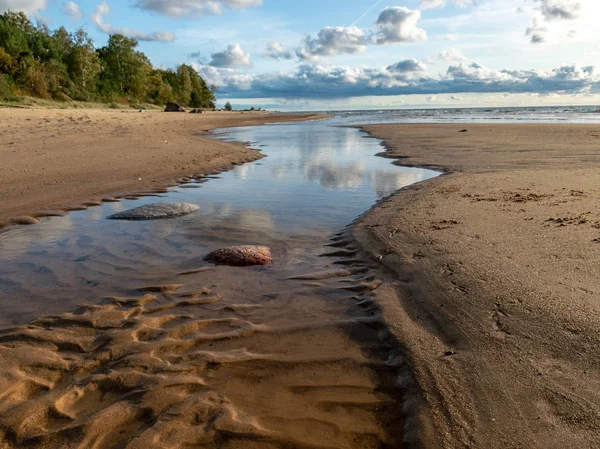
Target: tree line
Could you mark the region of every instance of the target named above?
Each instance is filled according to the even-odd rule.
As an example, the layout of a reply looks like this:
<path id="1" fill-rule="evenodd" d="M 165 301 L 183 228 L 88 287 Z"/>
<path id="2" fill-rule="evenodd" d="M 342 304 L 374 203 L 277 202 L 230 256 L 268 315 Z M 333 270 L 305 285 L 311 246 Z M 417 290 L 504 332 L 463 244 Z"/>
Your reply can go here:
<path id="1" fill-rule="evenodd" d="M 52 31 L 44 24 L 33 24 L 24 13 L 8 12 L 0 15 L 0 100 L 12 100 L 20 96 L 28 96 L 65 101 L 71 100 L 116 103 L 138 103 L 143 102 L 161 105 L 171 101 L 193 108 L 215 108 L 215 87 L 208 85 L 191 65 L 182 64 L 174 70 L 154 68 L 145 54 L 137 49 L 139 41 L 117 34 L 110 36 L 107 44 L 103 47 L 96 49 L 92 40 L 82 28 L 71 34 L 63 27 Z"/>

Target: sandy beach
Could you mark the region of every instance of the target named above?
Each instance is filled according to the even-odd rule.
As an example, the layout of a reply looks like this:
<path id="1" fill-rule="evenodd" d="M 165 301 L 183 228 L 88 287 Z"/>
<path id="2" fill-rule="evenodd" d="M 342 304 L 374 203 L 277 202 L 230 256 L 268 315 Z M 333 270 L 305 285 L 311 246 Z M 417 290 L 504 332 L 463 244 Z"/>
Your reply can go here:
<path id="1" fill-rule="evenodd" d="M 319 118 L 305 114 L 274 114 L 262 112 L 207 112 L 201 115 L 145 111 L 54 109 L 0 109 L 0 225 L 22 216 L 41 216 L 46 211 L 81 207 L 114 195 L 160 188 L 174 184 L 178 179 L 199 174 L 210 174 L 229 169 L 234 165 L 255 160 L 261 157 L 259 152 L 237 144 L 217 141 L 206 137 L 212 129 Z"/>
<path id="2" fill-rule="evenodd" d="M 376 125 L 363 128 L 372 136 L 384 139 L 388 150 L 383 156 L 399 159 L 397 164 L 438 168 L 447 175 L 409 187 L 372 208 L 351 230 L 366 256 L 381 262 L 386 280 L 377 297 L 388 326 L 403 348 L 414 377 L 404 383 L 413 386 L 421 426 L 420 443 L 427 448 L 591 448 L 600 446 L 600 364 L 596 353 L 600 333 L 600 267 L 600 127 L 591 125 Z"/>
<path id="3" fill-rule="evenodd" d="M 388 150 L 381 154 L 399 165 L 435 168 L 445 175 L 409 187 L 381 201 L 351 226 L 323 241 L 310 235 L 272 239 L 274 228 L 257 212 L 207 211 L 206 215 L 177 222 L 104 227 L 94 212 L 113 203 L 90 209 L 88 220 L 77 224 L 66 217 L 18 231 L 37 231 L 21 251 L 23 236 L 11 240 L 12 229 L 3 234 L 8 263 L 1 265 L 4 322 L 0 337 L 0 447 L 140 447 L 321 448 L 596 448 L 600 443 L 600 364 L 596 358 L 599 325 L 600 196 L 597 147 L 599 127 L 572 125 L 372 125 L 363 129 L 384 142 Z M 1 212 L 7 218 L 37 210 L 91 204 L 121 192 L 150 192 L 193 174 L 212 173 L 261 156 L 259 152 L 206 137 L 213 127 L 316 118 L 312 116 L 250 114 L 194 115 L 100 111 L 14 111 L 18 119 L 1 122 L 15 143 L 2 153 L 15 170 L 2 170 L 5 200 Z M 202 257 L 221 241 L 272 245 L 276 262 L 266 270 L 211 266 Z M 57 145 L 42 145 L 46 135 L 44 114 L 55 114 Z M 81 138 L 68 114 L 98 122 Z M 271 174 L 290 162 L 270 154 Z M 176 147 L 172 155 L 150 140 L 160 138 Z M 327 151 L 333 143 L 309 140 L 305 149 L 320 145 Z M 356 134 L 342 149 L 368 141 Z M 49 164 L 27 161 L 52 155 Z M 206 186 L 198 189 L 199 198 L 210 195 Z M 341 165 L 340 175 L 354 166 Z"/>

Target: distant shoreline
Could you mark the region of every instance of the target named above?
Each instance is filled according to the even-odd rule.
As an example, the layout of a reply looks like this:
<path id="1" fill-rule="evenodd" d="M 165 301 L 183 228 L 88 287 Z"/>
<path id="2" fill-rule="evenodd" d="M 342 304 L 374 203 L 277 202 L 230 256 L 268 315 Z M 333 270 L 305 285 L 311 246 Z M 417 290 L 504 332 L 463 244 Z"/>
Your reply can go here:
<path id="1" fill-rule="evenodd" d="M 235 165 L 262 158 L 260 152 L 236 143 L 224 142 L 208 138 L 210 131 L 216 128 L 258 125 L 274 122 L 286 122 L 322 118 L 326 115 L 306 114 L 280 114 L 261 112 L 206 112 L 202 114 L 164 113 L 156 111 L 139 112 L 131 110 L 89 109 L 0 109 L 0 225 L 10 224 L 13 219 L 21 217 L 20 222 L 35 221 L 29 219 L 81 207 L 122 195 L 147 192 L 175 184 L 183 178 L 203 174 L 211 174 L 230 169 Z"/>
<path id="2" fill-rule="evenodd" d="M 351 229 L 364 257 L 381 263 L 385 287 L 378 289 L 378 302 L 389 330 L 402 346 L 398 349 L 411 366 L 414 379 L 402 383 L 415 386 L 410 417 L 419 421 L 421 446 L 429 448 L 484 447 L 599 447 L 600 371 L 596 343 L 600 334 L 600 307 L 596 298 L 600 288 L 600 171 L 600 127 L 596 125 L 469 124 L 421 125 L 368 125 L 361 129 L 383 141 L 387 149 L 382 156 L 398 159 L 396 164 L 441 169 L 448 174 L 404 189 L 368 211 Z"/>

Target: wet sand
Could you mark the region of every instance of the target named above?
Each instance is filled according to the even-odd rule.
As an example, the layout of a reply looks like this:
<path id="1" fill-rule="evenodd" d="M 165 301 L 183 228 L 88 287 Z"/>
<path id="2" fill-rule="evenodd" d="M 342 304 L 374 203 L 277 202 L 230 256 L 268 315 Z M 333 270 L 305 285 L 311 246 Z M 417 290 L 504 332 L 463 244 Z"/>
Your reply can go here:
<path id="1" fill-rule="evenodd" d="M 1 448 L 97 448 L 278 448 L 333 449 L 397 448 L 414 439 L 414 421 L 407 417 L 411 411 L 410 386 L 398 387 L 398 376 L 408 368 L 395 349 L 398 345 L 385 329 L 379 308 L 373 301 L 381 282 L 369 264 L 359 260 L 351 240 L 326 228 L 300 233 L 280 230 L 256 209 L 233 211 L 225 201 L 200 218 L 194 215 L 156 222 L 116 222 L 104 220 L 111 208 L 128 208 L 128 199 L 45 220 L 38 226 L 3 229 L 0 239 L 7 258 L 0 271 L 0 442 Z M 269 268 L 237 268 L 211 265 L 202 257 L 220 245 L 250 243 L 270 246 L 275 260 Z M 230 178 L 182 185 L 165 195 L 176 196 L 191 187 L 198 188 L 198 199 L 210 196 L 208 182 L 230 188 Z"/>
<path id="2" fill-rule="evenodd" d="M 600 319 L 600 127 L 595 125 L 376 125 L 363 128 L 373 136 L 386 140 L 386 157 L 399 158 L 397 164 L 432 167 L 447 171 L 446 175 L 410 187 L 385 200 L 362 217 L 350 230 L 365 257 L 379 261 L 383 285 L 378 291 L 377 301 L 391 332 L 401 344 L 414 376 L 411 382 L 420 390 L 417 416 L 421 424 L 420 441 L 427 448 L 600 448 L 600 361 L 598 354 Z"/>
<path id="3" fill-rule="evenodd" d="M 20 223 L 36 222 L 27 217 L 44 215 L 45 211 L 80 208 L 125 192 L 145 191 L 171 185 L 179 179 L 193 175 L 217 173 L 238 164 L 255 160 L 261 157 L 259 152 L 234 143 L 220 142 L 206 137 L 210 130 L 217 128 L 257 125 L 266 123 L 314 119 L 320 116 L 305 114 L 272 114 L 263 112 L 243 113 L 208 112 L 202 115 L 174 113 L 102 110 L 0 109 L 0 226 L 24 215 Z"/>
<path id="4" fill-rule="evenodd" d="M 397 448 L 404 437 L 405 426 L 396 375 L 403 366 L 391 359 L 389 351 L 394 345 L 387 337 L 371 295 L 379 283 L 367 265 L 355 260 L 352 268 L 340 269 L 335 260 L 325 257 L 303 269 L 299 279 L 289 279 L 299 271 L 275 266 L 269 270 L 210 267 L 193 270 L 194 260 L 170 284 L 150 283 L 130 289 L 131 297 L 110 297 L 98 304 L 79 307 L 68 313 L 39 317 L 26 325 L 0 331 L 0 446 L 4 448 L 61 448 L 65 447 L 124 448 L 324 448 Z M 339 236 L 331 241 L 337 251 L 354 254 L 351 244 Z M 278 259 L 283 266 L 292 255 Z M 283 270 L 276 276 L 269 274 L 274 270 Z"/>

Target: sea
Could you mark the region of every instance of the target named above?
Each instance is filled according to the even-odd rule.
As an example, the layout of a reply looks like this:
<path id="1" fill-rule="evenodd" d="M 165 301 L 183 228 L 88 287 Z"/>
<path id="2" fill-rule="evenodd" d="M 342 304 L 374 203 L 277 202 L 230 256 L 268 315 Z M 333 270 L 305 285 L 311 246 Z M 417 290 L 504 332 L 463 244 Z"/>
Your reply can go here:
<path id="1" fill-rule="evenodd" d="M 321 111 L 315 112 L 326 112 L 340 119 L 347 124 L 401 123 L 551 123 L 600 124 L 600 105 L 595 106 L 523 107 L 475 108 L 398 109 L 394 110 L 355 110 Z"/>

